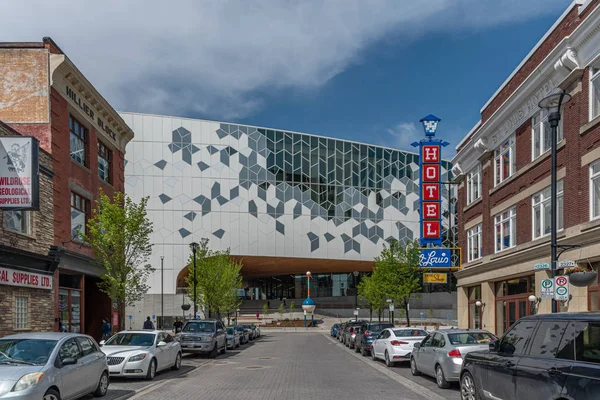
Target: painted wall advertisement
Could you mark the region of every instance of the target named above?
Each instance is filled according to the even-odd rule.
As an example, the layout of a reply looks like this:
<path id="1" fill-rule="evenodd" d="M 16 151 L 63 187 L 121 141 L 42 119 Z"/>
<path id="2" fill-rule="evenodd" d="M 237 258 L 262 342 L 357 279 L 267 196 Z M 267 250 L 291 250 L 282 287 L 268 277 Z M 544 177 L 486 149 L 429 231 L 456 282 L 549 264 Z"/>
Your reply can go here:
<path id="1" fill-rule="evenodd" d="M 7 210 L 35 210 L 39 209 L 39 142 L 34 137 L 16 136 L 0 136 L 0 209 Z"/>

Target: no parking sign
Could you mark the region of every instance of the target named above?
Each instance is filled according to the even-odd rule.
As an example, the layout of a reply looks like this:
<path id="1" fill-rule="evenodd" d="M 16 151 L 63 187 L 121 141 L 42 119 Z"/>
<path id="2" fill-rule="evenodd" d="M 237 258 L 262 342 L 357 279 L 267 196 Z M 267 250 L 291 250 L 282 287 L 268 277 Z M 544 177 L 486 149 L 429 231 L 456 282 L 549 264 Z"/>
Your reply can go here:
<path id="1" fill-rule="evenodd" d="M 555 284 L 556 286 L 554 299 L 558 301 L 569 301 L 569 292 L 568 285 L 569 281 L 568 276 L 559 276 L 555 278 Z"/>

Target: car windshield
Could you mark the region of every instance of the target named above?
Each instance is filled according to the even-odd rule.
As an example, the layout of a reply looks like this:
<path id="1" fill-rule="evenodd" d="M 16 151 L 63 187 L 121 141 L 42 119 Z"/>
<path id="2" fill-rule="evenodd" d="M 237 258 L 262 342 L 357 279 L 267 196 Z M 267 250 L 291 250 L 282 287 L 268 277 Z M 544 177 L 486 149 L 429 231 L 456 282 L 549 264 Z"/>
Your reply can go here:
<path id="1" fill-rule="evenodd" d="M 393 325 L 389 323 L 381 323 L 379 324 L 370 324 L 367 329 L 370 331 L 381 331 L 387 328 L 393 328 Z"/>
<path id="2" fill-rule="evenodd" d="M 239 332 L 243 332 L 244 328 L 243 326 L 238 325 L 237 327 L 236 325 L 236 330 Z"/>
<path id="3" fill-rule="evenodd" d="M 56 340 L 36 339 L 5 339 L 0 341 L 0 363 L 7 363 L 11 362 L 16 363 L 23 363 L 41 365 L 45 364 L 48 361 L 49 357 L 57 342 Z"/>
<path id="4" fill-rule="evenodd" d="M 144 333 L 118 333 L 106 341 L 104 345 L 111 346 L 142 346 L 144 347 L 153 346 L 156 334 Z"/>
<path id="5" fill-rule="evenodd" d="M 488 333 L 484 332 L 467 332 L 463 333 L 454 333 L 448 334 L 449 341 L 453 345 L 469 345 L 484 344 L 489 343 L 495 340 L 494 336 Z"/>
<path id="6" fill-rule="evenodd" d="M 228 327 L 227 330 L 227 334 L 229 335 L 233 335 L 234 331 L 233 328 Z"/>
<path id="7" fill-rule="evenodd" d="M 394 330 L 394 333 L 396 337 L 412 337 L 410 336 L 418 337 L 422 337 L 427 336 L 427 332 L 423 330 L 417 329 L 397 329 L 399 330 Z"/>
<path id="8" fill-rule="evenodd" d="M 214 332 L 215 328 L 215 323 L 213 322 L 189 322 L 183 327 L 183 332 L 195 332 L 210 333 Z"/>

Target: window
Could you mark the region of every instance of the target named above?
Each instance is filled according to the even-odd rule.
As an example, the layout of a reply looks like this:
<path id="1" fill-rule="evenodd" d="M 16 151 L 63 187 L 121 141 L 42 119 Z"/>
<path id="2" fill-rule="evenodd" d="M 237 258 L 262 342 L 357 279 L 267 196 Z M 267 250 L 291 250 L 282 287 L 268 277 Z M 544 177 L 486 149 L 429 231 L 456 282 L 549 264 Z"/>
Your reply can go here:
<path id="1" fill-rule="evenodd" d="M 478 259 L 482 257 L 482 226 L 483 225 L 479 224 L 472 228 L 467 231 L 468 245 L 468 261 L 470 262 Z"/>
<path id="2" fill-rule="evenodd" d="M 529 354 L 532 356 L 548 357 L 555 358 L 559 349 L 559 344 L 567 326 L 567 322 L 561 321 L 545 321 L 540 323 L 540 325 L 532 342 L 532 345 Z"/>
<path id="3" fill-rule="evenodd" d="M 78 163 L 84 166 L 87 166 L 86 154 L 87 146 L 87 129 L 82 125 L 74 118 L 71 116 L 69 117 L 70 137 L 70 150 L 71 158 Z"/>
<path id="4" fill-rule="evenodd" d="M 434 334 L 431 334 L 424 338 L 421 344 L 422 347 L 431 347 L 433 339 Z"/>
<path id="5" fill-rule="evenodd" d="M 479 164 L 467 174 L 466 184 L 467 188 L 467 204 L 469 204 L 480 198 L 481 194 L 481 164 Z"/>
<path id="6" fill-rule="evenodd" d="M 533 240 L 551 234 L 551 188 L 549 187 L 536 194 L 532 197 L 532 203 L 533 211 L 532 215 L 533 221 Z M 563 192 L 563 181 L 561 180 L 557 182 L 557 204 L 558 208 L 557 225 L 559 230 L 563 229 L 563 211 L 564 207 Z"/>
<path id="7" fill-rule="evenodd" d="M 508 210 L 507 210 L 502 213 L 495 216 L 495 233 L 496 253 L 512 247 L 516 245 L 516 208 L 514 207 Z"/>
<path id="8" fill-rule="evenodd" d="M 28 305 L 29 301 L 29 297 L 25 296 L 15 296 L 15 304 L 14 325 L 14 329 L 20 330 L 21 329 L 29 329 L 29 309 Z"/>
<path id="9" fill-rule="evenodd" d="M 61 361 L 63 361 L 68 358 L 72 358 L 76 360 L 82 357 L 79 347 L 74 339 L 69 339 L 63 344 L 59 350 L 59 357 Z"/>
<path id="10" fill-rule="evenodd" d="M 98 145 L 98 175 L 101 180 L 107 183 L 111 183 L 111 172 L 112 172 L 110 167 L 111 163 L 111 159 L 112 153 L 110 149 L 101 142 L 99 140 Z"/>
<path id="11" fill-rule="evenodd" d="M 77 340 L 80 346 L 82 351 L 82 355 L 85 356 L 92 354 L 96 351 L 95 345 L 92 344 L 88 338 L 82 337 L 78 337 Z"/>
<path id="12" fill-rule="evenodd" d="M 28 235 L 30 234 L 30 213 L 26 211 L 5 211 L 4 213 L 6 229 L 12 231 Z"/>
<path id="13" fill-rule="evenodd" d="M 71 221 L 72 237 L 80 237 L 78 232 L 85 233 L 86 231 L 86 226 L 88 218 L 89 208 L 89 200 L 88 200 L 77 194 L 72 192 L 71 195 Z"/>
<path id="14" fill-rule="evenodd" d="M 551 149 L 551 129 L 546 111 L 541 111 L 532 117 L 532 161 L 547 151 Z M 563 138 L 562 124 L 559 121 L 559 125 L 557 128 L 557 143 L 559 143 Z"/>
<path id="15" fill-rule="evenodd" d="M 600 115 L 600 68 L 596 67 L 590 68 L 590 120 L 591 120 Z"/>
<path id="16" fill-rule="evenodd" d="M 516 170 L 515 143 L 515 137 L 513 133 L 499 148 L 497 148 L 494 153 L 494 178 L 495 186 L 499 184 L 514 174 Z"/>
<path id="17" fill-rule="evenodd" d="M 515 324 L 511 330 L 507 332 L 501 340 L 499 349 L 500 353 L 511 355 L 515 354 L 518 355 L 523 353 L 531 337 L 532 332 L 538 321 L 522 321 Z"/>
<path id="18" fill-rule="evenodd" d="M 591 219 L 595 219 L 600 217 L 600 161 L 597 161 L 590 166 L 590 211 Z"/>
<path id="19" fill-rule="evenodd" d="M 560 358 L 600 364 L 600 323 L 596 322 L 579 321 L 569 322 L 560 345 L 560 350 L 556 356 Z"/>

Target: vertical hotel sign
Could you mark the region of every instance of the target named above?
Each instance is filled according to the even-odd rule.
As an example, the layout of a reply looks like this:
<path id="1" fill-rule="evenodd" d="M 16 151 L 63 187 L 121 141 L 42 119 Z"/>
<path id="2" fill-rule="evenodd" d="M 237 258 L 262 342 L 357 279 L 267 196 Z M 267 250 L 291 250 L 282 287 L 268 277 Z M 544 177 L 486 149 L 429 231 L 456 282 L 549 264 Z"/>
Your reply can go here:
<path id="1" fill-rule="evenodd" d="M 442 246 L 442 215 L 441 210 L 442 206 L 441 155 L 441 149 L 450 143 L 435 138 L 435 133 L 440 119 L 433 115 L 429 115 L 420 121 L 424 127 L 426 138 L 418 142 L 411 143 L 413 147 L 419 147 L 420 161 L 420 229 L 421 235 L 420 243 L 423 248 L 429 245 Z"/>
<path id="2" fill-rule="evenodd" d="M 39 209 L 39 142 L 34 137 L 20 136 L 0 136 L 0 209 L 5 210 L 35 210 Z"/>

